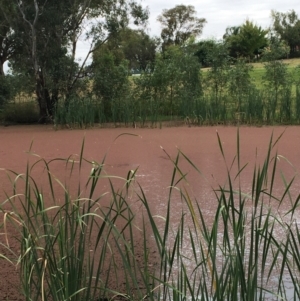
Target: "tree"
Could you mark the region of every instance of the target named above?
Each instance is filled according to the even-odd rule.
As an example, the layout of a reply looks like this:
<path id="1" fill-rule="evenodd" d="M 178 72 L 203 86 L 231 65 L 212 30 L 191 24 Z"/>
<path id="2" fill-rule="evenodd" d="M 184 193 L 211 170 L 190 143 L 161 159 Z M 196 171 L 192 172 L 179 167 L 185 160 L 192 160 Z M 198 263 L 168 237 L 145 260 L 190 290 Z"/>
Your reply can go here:
<path id="1" fill-rule="evenodd" d="M 211 57 L 210 55 L 212 51 L 216 46 L 217 42 L 214 40 L 202 40 L 196 44 L 196 47 L 195 56 L 199 58 L 198 59 L 202 67 L 210 67 L 211 65 Z"/>
<path id="2" fill-rule="evenodd" d="M 268 47 L 265 48 L 263 52 L 263 59 L 267 62 L 264 64 L 265 72 L 263 80 L 266 90 L 269 95 L 269 101 L 266 108 L 267 120 L 269 121 L 273 119 L 274 121 L 276 114 L 276 112 L 280 97 L 286 92 L 291 90 L 291 86 L 292 80 L 291 76 L 288 71 L 288 65 L 283 62 L 280 58 L 284 57 L 288 51 L 284 42 L 277 39 L 272 39 Z M 282 97 L 283 101 L 286 101 L 285 97 Z M 290 116 L 290 113 L 286 114 Z"/>
<path id="3" fill-rule="evenodd" d="M 44 121 L 55 113 L 55 107 L 59 97 L 63 97 L 68 102 L 87 73 L 85 69 L 89 56 L 108 39 L 111 34 L 117 32 L 128 24 L 130 16 L 134 18 L 136 25 L 146 21 L 149 13 L 134 1 L 110 0 L 106 1 L 88 0 L 71 0 L 51 1 L 29 0 L 14 0 L 14 4 L 18 11 L 18 20 L 11 25 L 14 32 L 19 36 L 22 52 L 13 60 L 12 65 L 14 69 L 29 75 L 35 83 L 35 90 L 40 110 L 40 122 Z M 90 49 L 82 63 L 78 64 L 75 60 L 78 38 L 84 34 L 90 41 Z"/>
<path id="4" fill-rule="evenodd" d="M 229 55 L 234 58 L 238 58 L 241 54 L 243 52 L 241 43 L 240 38 L 240 36 L 241 26 L 234 26 L 230 27 L 227 27 L 226 30 L 225 35 L 224 33 L 223 38 L 225 42 L 228 46 L 229 50 Z"/>
<path id="5" fill-rule="evenodd" d="M 120 56 L 128 61 L 130 69 L 137 69 L 141 71 L 145 71 L 149 65 L 153 64 L 155 59 L 156 49 L 158 45 L 158 41 L 154 38 L 151 38 L 144 30 L 140 29 L 135 30 L 127 27 L 118 32 L 117 34 L 111 35 L 105 43 L 105 47 L 107 47 L 112 51 L 113 51 L 115 56 Z"/>
<path id="6" fill-rule="evenodd" d="M 226 31 L 224 35 L 223 34 L 223 39 L 225 40 L 230 37 L 239 35 L 241 27 L 242 26 L 231 26 L 230 28 L 230 26 L 226 28 Z"/>
<path id="7" fill-rule="evenodd" d="M 10 100 L 11 96 L 11 89 L 10 84 L 9 77 L 0 76 L 0 108 L 6 103 Z"/>
<path id="8" fill-rule="evenodd" d="M 230 69 L 228 75 L 229 79 L 228 86 L 228 90 L 231 96 L 236 103 L 236 112 L 241 113 L 243 108 L 242 109 L 243 100 L 247 98 L 251 89 L 253 89 L 253 85 L 251 79 L 250 72 L 253 68 L 253 66 L 246 63 L 244 59 L 238 59 L 235 63 Z"/>
<path id="9" fill-rule="evenodd" d="M 230 50 L 230 55 L 236 58 L 240 56 L 250 59 L 259 54 L 264 47 L 268 44 L 267 36 L 268 30 L 265 30 L 253 23 L 252 21 L 247 20 L 244 24 L 238 27 L 227 28 L 226 32 L 224 35 L 224 39 Z"/>
<path id="10" fill-rule="evenodd" d="M 260 52 L 268 43 L 267 37 L 268 31 L 263 29 L 252 22 L 248 20 L 246 20 L 246 22 L 241 26 L 240 33 L 241 40 L 240 42 L 244 51 L 245 58 L 247 56 L 251 59 L 254 55 L 258 55 Z"/>
<path id="11" fill-rule="evenodd" d="M 114 122 L 118 121 L 118 113 L 114 108 L 113 103 L 118 103 L 119 104 L 121 100 L 125 98 L 128 91 L 129 84 L 128 73 L 128 65 L 126 60 L 117 52 L 109 49 L 108 45 L 104 45 L 100 50 L 94 52 L 93 59 L 93 89 L 100 98 L 102 102 L 103 106 L 103 111 L 106 122 L 111 120 L 111 118 Z M 120 108 L 120 105 L 116 106 L 116 107 Z"/>
<path id="12" fill-rule="evenodd" d="M 210 52 L 207 59 L 208 63 L 211 67 L 207 72 L 206 79 L 206 83 L 209 89 L 212 91 L 216 106 L 218 107 L 220 104 L 219 102 L 223 95 L 225 89 L 228 83 L 230 66 L 230 59 L 226 45 L 220 42 L 219 43 L 215 43 Z"/>
<path id="13" fill-rule="evenodd" d="M 158 41 L 156 39 L 152 38 L 146 33 L 142 30 L 133 30 L 129 28 L 121 32 L 122 43 L 121 43 L 125 58 L 129 61 L 129 65 L 130 69 L 136 69 L 144 71 L 152 65 L 153 65 L 155 59 L 156 49 L 158 45 Z"/>
<path id="14" fill-rule="evenodd" d="M 276 37 L 273 36 L 269 41 L 268 45 L 262 51 L 262 57 L 263 61 L 267 62 L 279 60 L 285 58 L 287 58 L 290 52 L 290 48 L 285 41 L 281 40 Z"/>
<path id="15" fill-rule="evenodd" d="M 199 18 L 195 15 L 197 14 L 194 6 L 188 5 L 178 5 L 173 8 L 168 10 L 164 9 L 161 15 L 157 19 L 162 25 L 161 37 L 163 41 L 163 48 L 170 45 L 181 45 L 185 43 L 190 37 L 196 37 L 201 35 L 204 25 L 207 21 L 203 18 Z"/>
<path id="16" fill-rule="evenodd" d="M 146 109 L 149 113 L 148 114 L 153 116 L 156 122 L 158 115 L 178 116 L 182 112 L 185 117 L 198 114 L 195 110 L 196 104 L 202 94 L 202 90 L 200 74 L 200 65 L 196 56 L 185 47 L 175 46 L 169 46 L 163 54 L 157 54 L 155 61 L 155 66 L 152 72 L 145 72 L 134 80 L 135 93 L 135 97 L 139 103 L 146 104 Z"/>
<path id="17" fill-rule="evenodd" d="M 286 13 L 277 12 L 272 9 L 271 16 L 273 24 L 273 29 L 276 34 L 289 45 L 291 54 L 294 56 L 299 55 L 300 39 L 300 21 L 296 12 L 292 10 Z"/>
<path id="18" fill-rule="evenodd" d="M 3 67 L 5 62 L 12 58 L 16 50 L 16 36 L 12 29 L 11 23 L 15 21 L 16 15 L 16 7 L 12 1 L 8 0 L 0 0 L 0 76 L 4 76 L 4 71 Z"/>

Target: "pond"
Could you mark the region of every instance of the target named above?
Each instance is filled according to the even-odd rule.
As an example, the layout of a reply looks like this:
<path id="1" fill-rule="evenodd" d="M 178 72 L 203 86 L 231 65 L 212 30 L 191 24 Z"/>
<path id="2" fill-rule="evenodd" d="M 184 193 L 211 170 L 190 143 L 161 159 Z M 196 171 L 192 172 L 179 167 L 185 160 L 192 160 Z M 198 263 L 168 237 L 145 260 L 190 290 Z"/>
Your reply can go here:
<path id="1" fill-rule="evenodd" d="M 251 196 L 254 166 L 262 165 L 266 157 L 271 137 L 273 134 L 273 143 L 280 137 L 271 153 L 276 159 L 277 164 L 274 176 L 273 194 L 280 198 L 284 194 L 285 186 L 284 182 L 288 183 L 295 177 L 293 184 L 278 207 L 279 201 L 266 199 L 280 218 L 289 210 L 300 191 L 299 173 L 300 159 L 300 128 L 295 126 L 283 127 L 241 127 L 238 134 L 237 128 L 228 126 L 200 127 L 177 127 L 157 129 L 139 128 L 112 128 L 108 129 L 96 128 L 85 130 L 66 130 L 54 131 L 51 125 L 43 126 L 14 126 L 0 128 L 0 168 L 13 170 L 18 173 L 25 173 L 27 161 L 31 166 L 41 158 L 48 161 L 57 158 L 80 159 L 81 148 L 84 142 L 83 158 L 97 165 L 105 158 L 104 164 L 105 174 L 126 178 L 129 170 L 137 170 L 133 189 L 140 194 L 138 184 L 142 187 L 153 215 L 157 217 L 159 227 L 163 232 L 164 220 L 167 214 L 170 185 L 177 186 L 173 188 L 170 216 L 170 223 L 174 231 L 177 227 L 184 211 L 191 220 L 190 211 L 177 188 L 182 189 L 190 198 L 195 206 L 199 206 L 208 226 L 213 225 L 219 204 L 215 190 L 228 189 L 228 175 L 232 176 L 232 182 L 235 190 L 239 190 Z M 20 296 L 18 285 L 19 279 L 16 269 L 1 259 L 0 280 L 0 299 L 18 300 Z M 71 191 L 78 189 L 78 178 L 69 177 L 73 167 L 66 166 L 65 162 L 55 161 L 50 163 L 52 172 L 63 182 L 67 181 Z M 12 192 L 12 185 L 3 169 L 0 173 L 0 190 L 1 204 Z M 37 165 L 32 170 L 32 174 L 43 188 L 44 196 L 51 195 L 47 188 L 47 180 L 43 175 L 46 169 Z M 83 188 L 90 171 L 92 164 L 85 162 L 79 176 Z M 194 256 L 188 238 L 181 249 L 185 249 L 187 259 Z M 139 216 L 141 205 L 132 195 L 132 208 Z M 222 263 L 222 253 L 220 248 L 215 259 L 217 265 Z M 253 202 L 246 200 L 246 211 L 251 213 L 253 209 Z M 108 183 L 99 186 L 99 194 L 110 188 Z M 113 178 L 114 185 L 123 187 L 124 181 Z M 282 229 L 274 229 L 274 235 L 283 236 Z M 11 247 L 17 252 L 19 248 L 16 241 Z M 299 221 L 299 209 L 292 218 Z M 271 179 L 273 163 L 270 163 L 269 179 Z M 175 160 L 177 171 L 172 182 Z M 5 243 L 4 235 L 0 235 L 1 242 Z M 174 242 L 170 234 L 170 246 Z M 220 232 L 225 227 L 220 223 Z M 276 283 L 276 274 L 271 280 Z M 236 156 L 238 148 L 240 156 Z M 238 169 L 243 169 L 239 175 Z M 188 220 L 186 225 L 192 225 Z M 176 183 L 181 176 L 181 181 Z M 2 253 L 6 254 L 2 247 Z M 291 283 L 290 279 L 285 281 Z"/>

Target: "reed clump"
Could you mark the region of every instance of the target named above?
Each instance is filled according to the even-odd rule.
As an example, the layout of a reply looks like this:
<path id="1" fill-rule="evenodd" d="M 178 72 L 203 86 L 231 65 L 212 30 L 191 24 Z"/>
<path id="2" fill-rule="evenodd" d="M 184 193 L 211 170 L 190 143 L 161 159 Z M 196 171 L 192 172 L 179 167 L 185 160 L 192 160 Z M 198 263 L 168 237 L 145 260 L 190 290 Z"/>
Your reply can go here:
<path id="1" fill-rule="evenodd" d="M 28 165 L 25 174 L 9 173 L 14 193 L 1 202 L 2 222 L 1 231 L 5 239 L 1 241 L 1 247 L 10 250 L 11 232 L 19 240 L 20 251 L 1 256 L 0 260 L 8 260 L 20 270 L 20 283 L 25 300 L 166 300 L 298 300 L 300 296 L 299 284 L 300 258 L 299 248 L 300 234 L 297 221 L 300 196 L 293 193 L 294 178 L 288 182 L 282 175 L 282 192 L 279 196 L 274 190 L 278 158 L 284 159 L 274 151 L 278 140 L 271 138 L 264 162 L 254 166 L 252 180 L 246 192 L 242 190 L 243 172 L 247 165 L 241 165 L 241 158 L 238 131 L 237 136 L 237 151 L 233 162 L 227 163 L 219 135 L 220 154 L 228 167 L 226 183 L 212 189 L 215 196 L 215 208 L 212 222 L 208 223 L 199 199 L 193 197 L 187 188 L 186 175 L 180 164 L 183 158 L 202 177 L 201 170 L 180 150 L 175 158 L 168 156 L 173 167 L 168 195 L 166 199 L 166 211 L 163 216 L 153 211 L 146 194 L 135 178 L 137 170 L 130 170 L 125 178 L 110 176 L 105 173 L 105 156 L 102 162 L 90 162 L 84 158 L 84 142 L 79 156 L 47 161 L 42 158 L 32 165 Z M 56 161 L 65 162 L 72 179 L 78 176 L 78 187 L 72 190 L 56 175 L 52 173 L 51 166 Z M 34 168 L 42 165 L 47 176 L 48 194 L 43 191 L 33 173 Z M 175 224 L 172 220 L 174 201 L 183 201 L 182 211 Z M 81 181 L 86 166 L 91 170 L 85 183 Z M 104 182 L 110 187 L 103 190 Z M 138 211 L 134 209 L 133 203 L 138 205 Z"/>

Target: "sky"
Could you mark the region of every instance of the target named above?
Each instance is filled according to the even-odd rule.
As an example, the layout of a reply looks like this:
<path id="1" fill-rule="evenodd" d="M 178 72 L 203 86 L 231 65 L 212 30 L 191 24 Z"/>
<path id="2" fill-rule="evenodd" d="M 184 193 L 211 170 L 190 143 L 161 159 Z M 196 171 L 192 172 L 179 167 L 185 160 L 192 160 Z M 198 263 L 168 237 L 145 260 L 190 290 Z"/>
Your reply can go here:
<path id="1" fill-rule="evenodd" d="M 200 37 L 200 39 L 212 38 L 221 39 L 228 26 L 235 26 L 243 24 L 247 18 L 262 27 L 267 29 L 271 24 L 271 10 L 274 10 L 284 12 L 294 9 L 300 18 L 300 0 L 288 0 L 284 1 L 280 0 L 199 0 L 179 2 L 170 0 L 143 0 L 143 5 L 148 6 L 150 10 L 150 14 L 149 27 L 151 28 L 150 35 L 159 35 L 161 30 L 160 25 L 156 20 L 157 16 L 161 14 L 163 9 L 169 9 L 174 7 L 179 4 L 189 5 L 193 5 L 197 12 L 197 16 L 201 18 L 205 18 L 207 22 L 204 27 L 203 33 Z"/>
<path id="2" fill-rule="evenodd" d="M 184 1 L 162 0 L 142 0 L 142 5 L 149 8 L 150 12 L 150 15 L 148 27 L 148 33 L 152 36 L 159 36 L 161 29 L 160 24 L 157 20 L 158 15 L 162 13 L 163 9 L 169 9 L 181 4 L 194 6 L 197 12 L 197 16 L 200 18 L 205 18 L 207 22 L 204 27 L 202 35 L 198 38 L 202 39 L 206 39 L 210 38 L 221 39 L 227 27 L 241 25 L 248 19 L 263 28 L 268 28 L 271 24 L 271 10 L 275 10 L 281 12 L 285 12 L 294 9 L 300 18 L 300 0 L 215 0 L 204 0 Z M 77 59 L 79 60 L 84 58 L 89 48 L 89 43 L 81 39 L 78 44 L 77 55 Z"/>
<path id="3" fill-rule="evenodd" d="M 217 39 L 221 39 L 227 27 L 241 25 L 248 19 L 264 29 L 270 27 L 271 23 L 271 10 L 275 10 L 281 12 L 285 12 L 294 9 L 300 18 L 300 0 L 215 0 L 198 0 L 190 1 L 158 0 L 142 0 L 141 4 L 145 7 L 148 7 L 150 11 L 150 16 L 148 24 L 148 33 L 152 36 L 160 36 L 161 29 L 160 24 L 157 20 L 157 17 L 162 13 L 163 9 L 169 9 L 181 4 L 194 6 L 197 13 L 197 17 L 201 18 L 205 18 L 207 22 L 204 27 L 203 32 L 199 39 L 207 39 L 212 38 Z M 88 50 L 89 44 L 80 40 L 77 57 L 83 57 L 87 50 Z"/>

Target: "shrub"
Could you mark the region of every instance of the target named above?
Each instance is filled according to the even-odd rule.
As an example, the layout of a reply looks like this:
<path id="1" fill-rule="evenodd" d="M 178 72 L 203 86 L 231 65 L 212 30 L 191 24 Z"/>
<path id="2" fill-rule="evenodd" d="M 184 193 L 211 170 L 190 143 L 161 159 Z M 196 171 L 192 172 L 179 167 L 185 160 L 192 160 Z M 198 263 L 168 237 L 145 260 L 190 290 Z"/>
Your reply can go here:
<path id="1" fill-rule="evenodd" d="M 11 103 L 7 104 L 4 108 L 2 114 L 3 121 L 9 123 L 15 123 L 24 124 L 37 123 L 39 119 L 39 114 L 37 105 L 35 101 L 29 101 L 31 102 Z"/>
<path id="2" fill-rule="evenodd" d="M 10 100 L 11 96 L 11 88 L 9 78 L 4 76 L 0 76 L 0 107 L 2 106 Z"/>

